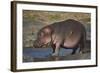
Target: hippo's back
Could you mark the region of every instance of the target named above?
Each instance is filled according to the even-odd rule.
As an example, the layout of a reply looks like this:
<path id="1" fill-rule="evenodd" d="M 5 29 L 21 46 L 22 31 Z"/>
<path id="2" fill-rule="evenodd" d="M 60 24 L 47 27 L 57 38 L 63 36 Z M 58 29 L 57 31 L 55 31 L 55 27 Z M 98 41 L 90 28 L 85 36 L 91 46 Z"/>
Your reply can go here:
<path id="1" fill-rule="evenodd" d="M 57 42 L 62 41 L 64 42 L 64 46 L 71 47 L 73 47 L 78 44 L 82 36 L 84 35 L 85 29 L 83 25 L 84 24 L 82 24 L 79 22 L 75 20 L 70 19 L 65 21 L 59 22 L 57 22 L 51 25 L 54 30 L 53 34 L 56 36 L 54 36 L 55 38 L 54 39 L 56 40 L 60 40 Z M 58 39 L 56 39 L 56 38 L 57 38 Z"/>

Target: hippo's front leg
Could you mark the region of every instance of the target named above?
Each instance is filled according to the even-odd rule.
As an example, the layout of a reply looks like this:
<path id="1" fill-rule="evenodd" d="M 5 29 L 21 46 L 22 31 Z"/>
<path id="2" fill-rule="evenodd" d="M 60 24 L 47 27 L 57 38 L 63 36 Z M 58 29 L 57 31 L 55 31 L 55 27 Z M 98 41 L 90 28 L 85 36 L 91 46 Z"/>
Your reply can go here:
<path id="1" fill-rule="evenodd" d="M 54 44 L 56 45 L 52 45 L 53 51 L 52 56 L 58 56 L 59 55 L 60 45 L 58 44 Z"/>

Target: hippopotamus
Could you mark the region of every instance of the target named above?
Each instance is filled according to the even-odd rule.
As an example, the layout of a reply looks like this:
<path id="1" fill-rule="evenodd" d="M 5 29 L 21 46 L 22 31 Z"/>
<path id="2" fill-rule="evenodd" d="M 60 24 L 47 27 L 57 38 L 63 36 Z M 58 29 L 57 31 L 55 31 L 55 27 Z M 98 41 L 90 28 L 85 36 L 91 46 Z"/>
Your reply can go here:
<path id="1" fill-rule="evenodd" d="M 79 48 L 80 48 L 79 52 L 83 53 L 83 49 L 85 48 L 86 35 L 86 31 L 84 25 L 80 22 L 73 19 L 67 19 L 69 20 L 65 20 L 60 22 L 56 22 L 52 24 L 45 26 L 39 30 L 38 34 L 37 32 L 37 37 L 35 41 L 34 42 L 34 46 L 35 48 L 39 48 L 43 47 L 43 46 L 48 44 L 48 42 L 51 46 L 53 50 L 52 55 L 53 56 L 58 56 L 59 54 L 60 47 L 61 48 L 69 49 L 69 48 L 73 50 L 72 53 L 72 54 L 76 54 L 75 53 L 78 47 Z"/>

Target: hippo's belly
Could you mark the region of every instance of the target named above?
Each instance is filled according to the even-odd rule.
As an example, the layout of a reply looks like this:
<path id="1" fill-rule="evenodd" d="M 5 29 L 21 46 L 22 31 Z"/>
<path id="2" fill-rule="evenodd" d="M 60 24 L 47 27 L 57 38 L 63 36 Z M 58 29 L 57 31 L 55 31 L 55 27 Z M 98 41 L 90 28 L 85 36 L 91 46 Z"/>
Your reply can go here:
<path id="1" fill-rule="evenodd" d="M 63 44 L 64 47 L 73 48 L 77 46 L 81 38 L 81 33 L 79 32 L 70 32 L 72 33 L 68 36 L 66 36 Z"/>

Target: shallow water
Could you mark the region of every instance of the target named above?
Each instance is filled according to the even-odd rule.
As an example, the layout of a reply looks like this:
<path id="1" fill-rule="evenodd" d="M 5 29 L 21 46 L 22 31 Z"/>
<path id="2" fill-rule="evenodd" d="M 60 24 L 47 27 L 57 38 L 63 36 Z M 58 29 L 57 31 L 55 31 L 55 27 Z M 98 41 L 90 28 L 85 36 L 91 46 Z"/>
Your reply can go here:
<path id="1" fill-rule="evenodd" d="M 23 53 L 24 57 L 26 54 L 26 56 L 30 56 L 36 58 L 45 58 L 51 55 L 52 53 L 52 48 L 24 48 Z M 70 54 L 71 54 L 72 50 L 73 49 L 65 49 L 61 48 L 59 54 L 59 56 L 64 56 Z"/>
<path id="2" fill-rule="evenodd" d="M 71 60 L 84 59 L 90 59 L 90 53 L 85 54 L 83 55 L 79 54 L 79 49 L 77 50 L 75 55 L 71 55 L 72 51 L 72 49 L 67 49 L 61 48 L 59 54 L 59 56 L 57 57 L 51 56 L 52 52 L 52 48 L 24 48 L 23 51 L 23 62 L 33 62 L 46 61 L 53 61 L 57 60 L 55 61 L 62 60 Z"/>

